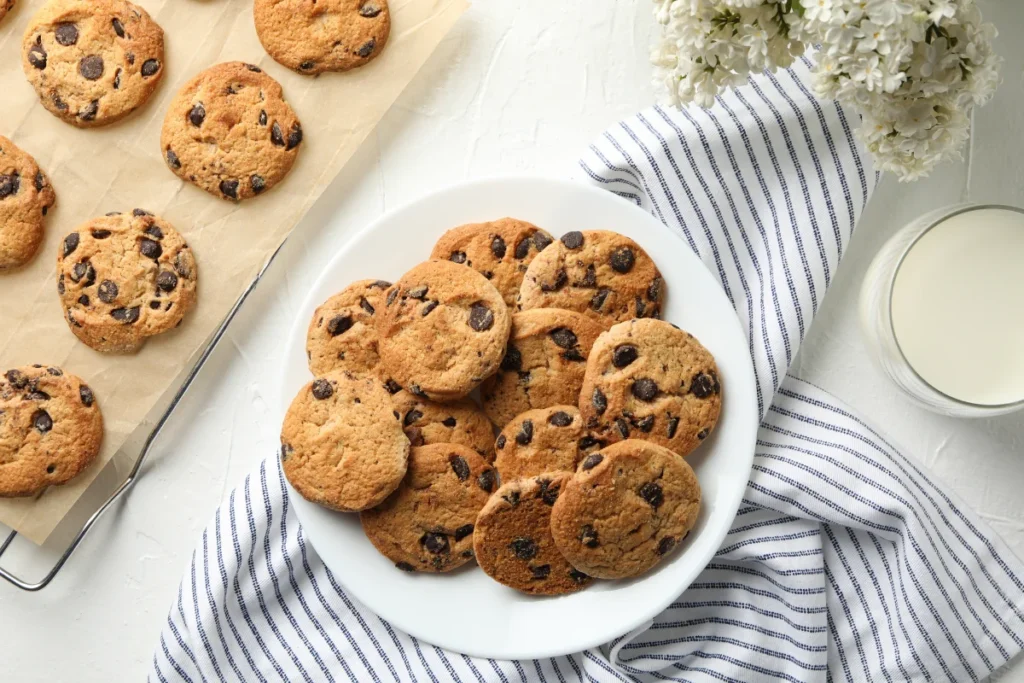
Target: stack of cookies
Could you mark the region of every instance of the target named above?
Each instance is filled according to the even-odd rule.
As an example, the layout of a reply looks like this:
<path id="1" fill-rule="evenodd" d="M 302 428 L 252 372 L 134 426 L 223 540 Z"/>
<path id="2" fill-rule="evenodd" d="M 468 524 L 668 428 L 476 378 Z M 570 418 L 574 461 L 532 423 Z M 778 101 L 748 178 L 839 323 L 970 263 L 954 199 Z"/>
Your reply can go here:
<path id="1" fill-rule="evenodd" d="M 304 498 L 339 512 L 359 512 L 364 532 L 376 548 L 404 571 L 447 572 L 474 560 L 493 579 L 526 593 L 548 595 L 576 592 L 596 579 L 623 579 L 647 572 L 677 548 L 696 523 L 702 501 L 699 482 L 685 459 L 715 428 L 721 407 L 721 386 L 714 358 L 691 334 L 659 319 L 665 289 L 654 260 L 631 239 L 610 231 L 569 232 L 557 240 L 541 228 L 519 219 L 505 219 L 456 227 L 440 237 L 429 258 L 394 282 L 361 279 L 327 300 L 315 312 L 306 336 L 309 366 L 316 378 L 300 390 L 287 412 L 281 434 L 283 470 L 291 484 Z"/>

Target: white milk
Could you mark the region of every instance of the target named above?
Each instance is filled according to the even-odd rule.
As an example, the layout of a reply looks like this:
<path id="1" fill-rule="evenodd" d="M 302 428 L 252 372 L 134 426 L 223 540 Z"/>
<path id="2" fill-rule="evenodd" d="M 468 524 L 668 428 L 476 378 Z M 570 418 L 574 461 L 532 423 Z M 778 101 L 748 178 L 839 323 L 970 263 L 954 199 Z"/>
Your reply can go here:
<path id="1" fill-rule="evenodd" d="M 1024 399 L 1024 214 L 1000 208 L 981 208 L 950 217 L 928 231 L 911 247 L 896 275 L 892 293 L 891 315 L 895 335 L 904 356 L 919 376 L 936 389 L 958 400 L 981 405 L 1009 404 Z"/>

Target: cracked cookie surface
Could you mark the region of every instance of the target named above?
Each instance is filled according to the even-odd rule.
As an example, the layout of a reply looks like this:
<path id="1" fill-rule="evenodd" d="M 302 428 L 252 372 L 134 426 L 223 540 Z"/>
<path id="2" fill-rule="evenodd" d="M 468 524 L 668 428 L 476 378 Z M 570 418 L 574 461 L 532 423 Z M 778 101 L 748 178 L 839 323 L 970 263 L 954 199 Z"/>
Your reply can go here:
<path id="1" fill-rule="evenodd" d="M 136 350 L 150 337 L 175 328 L 196 303 L 197 267 L 191 250 L 182 236 L 166 221 L 142 209 L 135 209 L 128 213 L 115 213 L 89 220 L 64 237 L 59 246 L 57 265 L 57 288 L 70 330 L 85 344 L 101 352 L 125 353 Z"/>
<path id="2" fill-rule="evenodd" d="M 609 443 L 629 438 L 639 438 L 664 446 L 683 456 L 687 455 L 709 436 L 717 423 L 722 405 L 721 384 L 713 356 L 693 336 L 671 324 L 660 320 L 632 320 L 614 326 L 598 338 L 592 349 L 579 399 L 579 406 L 586 423 L 596 436 Z"/>
<path id="3" fill-rule="evenodd" d="M 315 376 L 336 370 L 348 370 L 358 373 L 376 373 L 379 364 L 378 339 L 374 317 L 383 311 L 384 293 L 391 283 L 381 280 L 366 279 L 354 282 L 319 306 L 314 313 L 307 331 L 307 355 L 309 369 Z"/>
<path id="4" fill-rule="evenodd" d="M 303 139 L 303 130 L 295 113 L 285 100 L 280 84 L 256 66 L 240 62 L 225 62 L 206 69 L 187 82 L 172 100 L 164 121 L 161 136 L 161 153 L 167 166 L 179 177 L 222 199 L 239 200 L 251 198 L 273 188 L 288 174 L 294 164 Z"/>
<path id="5" fill-rule="evenodd" d="M 431 255 L 432 259 L 447 260 L 470 267 L 484 275 L 499 291 L 509 307 L 513 307 L 528 266 L 540 252 L 552 243 L 553 239 L 548 232 L 528 222 L 507 217 L 493 221 L 463 225 L 449 230 L 436 242 Z"/>
<path id="6" fill-rule="evenodd" d="M 413 447 L 438 443 L 454 443 L 470 447 L 488 462 L 494 461 L 494 440 L 493 427 L 490 421 L 471 399 L 467 398 L 441 403 L 418 397 L 405 390 L 399 390 L 392 398 L 401 416 L 403 428 Z"/>
<path id="7" fill-rule="evenodd" d="M 517 416 L 505 426 L 494 445 L 496 455 L 495 464 L 503 481 L 534 476 L 547 472 L 562 471 L 574 471 L 580 459 L 604 445 L 586 432 L 582 418 L 577 408 L 570 405 L 558 405 L 547 408 L 530 410 Z"/>
<path id="8" fill-rule="evenodd" d="M 0 270 L 18 267 L 30 261 L 37 252 L 44 236 L 44 219 L 49 209 L 55 205 L 56 197 L 49 179 L 30 155 L 19 148 L 8 138 L 0 136 Z"/>
<path id="9" fill-rule="evenodd" d="M 522 310 L 537 308 L 561 308 L 582 313 L 605 327 L 631 318 L 659 317 L 664 286 L 660 273 L 652 260 L 636 242 L 623 235 L 609 231 L 575 231 L 567 233 L 534 259 L 527 271 L 517 301 Z"/>
<path id="10" fill-rule="evenodd" d="M 477 453 L 467 447 L 456 444 L 432 444 L 413 448 L 409 457 L 408 470 L 399 488 L 381 504 L 360 514 L 360 519 L 365 533 L 376 548 L 404 571 L 447 572 L 473 560 L 473 532 L 477 515 L 496 486 L 495 472 Z"/>
<path id="11" fill-rule="evenodd" d="M 634 439 L 616 443 L 584 458 L 572 478 L 565 486 L 552 511 L 551 530 L 556 546 L 571 564 L 591 577 L 612 579 L 632 577 L 650 570 L 679 545 L 696 523 L 701 503 L 701 490 L 692 468 L 672 451 L 649 442 Z"/>
<path id="12" fill-rule="evenodd" d="M 441 401 L 462 398 L 496 370 L 503 355 L 511 324 L 511 317 L 499 292 L 482 275 L 471 269 L 448 261 L 434 260 L 419 264 L 405 274 L 386 292 L 384 316 L 377 316 L 380 353 L 384 372 L 401 386 L 415 395 Z"/>
<path id="13" fill-rule="evenodd" d="M 552 595 L 572 593 L 580 590 L 590 583 L 590 577 L 572 566 L 558 550 L 551 535 L 550 522 L 552 507 L 572 475 L 565 472 L 551 472 L 536 477 L 514 481 L 503 485 L 489 500 L 477 519 L 473 540 L 478 563 L 488 575 L 503 584 L 529 594 Z"/>
<path id="14" fill-rule="evenodd" d="M 387 0 L 255 0 L 253 8 L 255 27 L 260 41 L 271 57 L 284 66 L 304 74 L 317 74 L 329 71 L 345 71 L 364 65 L 379 55 L 384 48 L 390 33 L 390 14 Z"/>
<path id="15" fill-rule="evenodd" d="M 517 415 L 527 410 L 562 404 L 577 404 L 587 360 L 594 342 L 602 331 L 602 327 L 582 314 L 561 309 L 533 309 L 513 314 L 510 337 L 498 371 L 484 382 L 481 388 L 484 409 L 495 424 L 502 427 Z"/>
<path id="16" fill-rule="evenodd" d="M 0 377 L 0 497 L 33 496 L 48 486 L 59 485 L 71 480 L 91 464 L 99 452 L 103 435 L 103 422 L 98 401 L 90 388 L 79 378 L 56 367 L 37 366 L 8 369 Z"/>
<path id="17" fill-rule="evenodd" d="M 406 472 L 409 446 L 390 396 L 376 377 L 355 375 L 346 371 L 337 371 L 317 378 L 303 387 L 293 400 L 286 414 L 281 433 L 282 468 L 289 482 L 307 500 L 338 511 L 359 511 L 378 505 L 397 488 Z"/>
<path id="18" fill-rule="evenodd" d="M 44 107 L 58 118 L 75 126 L 85 128 L 105 125 L 123 118 L 144 103 L 152 94 L 162 77 L 164 62 L 164 38 L 162 30 L 144 9 L 125 0 L 49 0 L 29 22 L 22 42 L 22 64 L 26 77 L 37 92 Z"/>

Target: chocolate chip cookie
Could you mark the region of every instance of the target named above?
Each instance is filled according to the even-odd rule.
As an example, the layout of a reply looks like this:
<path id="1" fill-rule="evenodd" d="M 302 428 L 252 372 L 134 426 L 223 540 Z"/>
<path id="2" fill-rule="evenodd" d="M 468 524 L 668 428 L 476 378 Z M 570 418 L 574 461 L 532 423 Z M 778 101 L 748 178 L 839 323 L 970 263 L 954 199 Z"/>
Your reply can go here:
<path id="1" fill-rule="evenodd" d="M 632 320 L 614 326 L 597 339 L 591 352 L 579 401 L 580 410 L 589 429 L 608 443 L 630 438 L 644 439 L 662 445 L 684 456 L 696 448 L 715 428 L 721 409 L 721 385 L 713 356 L 693 336 L 671 324 L 660 320 Z"/>
<path id="2" fill-rule="evenodd" d="M 256 31 L 261 43 L 271 57 L 284 66 L 304 74 L 317 74 L 328 71 L 345 71 L 364 65 L 380 54 L 390 35 L 390 15 L 387 0 L 256 0 L 253 7 Z"/>
<path id="3" fill-rule="evenodd" d="M 448 261 L 435 260 L 422 263 L 409 271 L 386 292 L 384 315 L 377 317 L 383 371 L 405 389 L 418 396 L 443 401 L 464 397 L 497 369 L 503 355 L 511 324 L 511 317 L 499 292 L 478 272 Z"/>
<path id="4" fill-rule="evenodd" d="M 635 318 L 656 318 L 660 315 L 663 285 L 661 276 L 653 261 L 634 241 L 623 235 L 608 231 L 574 231 L 566 234 L 532 262 L 525 275 L 518 300 L 521 309 L 548 308 L 561 308 L 582 313 L 606 327 L 618 322 Z"/>
<path id="5" fill-rule="evenodd" d="M 63 121 L 82 128 L 106 125 L 124 117 L 144 103 L 156 88 L 163 75 L 164 49 L 163 31 L 143 8 L 125 0 L 49 0 L 29 22 L 22 43 L 22 65 L 27 78 L 37 92 L 44 107 Z"/>
<path id="6" fill-rule="evenodd" d="M 515 313 L 512 317 L 512 329 L 505 353 L 497 372 L 483 383 L 481 390 L 485 412 L 500 428 L 517 415 L 527 410 L 555 405 L 577 403 L 588 357 L 594 342 L 602 331 L 602 327 L 582 314 L 566 310 L 544 308 Z"/>
<path id="7" fill-rule="evenodd" d="M 44 231 L 44 218 L 57 199 L 47 176 L 38 166 L 34 159 L 5 137 L 0 136 L 0 271 L 23 265 L 32 259 L 42 242 Z"/>
<path id="8" fill-rule="evenodd" d="M 472 400 L 468 398 L 442 403 L 434 402 L 401 390 L 392 397 L 401 417 L 403 428 L 413 447 L 438 443 L 451 443 L 464 445 L 474 450 L 488 462 L 494 461 L 494 437 L 492 424 Z"/>
<path id="9" fill-rule="evenodd" d="M 197 268 L 192 252 L 182 236 L 166 221 L 142 209 L 135 209 L 128 213 L 115 212 L 86 222 L 67 235 L 59 245 L 57 264 L 57 288 L 70 330 L 84 343 L 99 351 L 113 353 L 131 352 L 142 346 L 146 339 L 177 327 L 196 302 Z"/>
<path id="10" fill-rule="evenodd" d="M 495 221 L 463 225 L 447 231 L 434 246 L 431 258 L 447 260 L 468 266 L 484 275 L 500 291 L 508 307 L 514 305 L 527 268 L 537 254 L 553 242 L 549 233 L 530 223 L 513 218 L 507 217 Z"/>
<path id="11" fill-rule="evenodd" d="M 517 416 L 505 426 L 494 445 L 496 455 L 495 464 L 503 481 L 507 482 L 520 478 L 535 476 L 546 472 L 561 471 L 574 471 L 580 459 L 586 455 L 599 449 L 604 444 L 587 433 L 579 411 L 572 405 L 557 405 L 548 408 L 529 410 Z"/>
<path id="12" fill-rule="evenodd" d="M 700 508 L 701 492 L 696 476 L 688 464 L 670 450 L 649 442 L 632 439 L 614 444 L 586 457 L 555 503 L 551 516 L 551 531 L 557 548 L 573 566 L 591 576 L 609 579 L 632 577 L 648 571 L 676 547 L 695 525 Z"/>
<path id="13" fill-rule="evenodd" d="M 367 279 L 355 282 L 330 298 L 315 310 L 308 329 L 306 347 L 309 367 L 314 376 L 339 369 L 345 369 L 358 373 L 375 372 L 379 363 L 378 340 L 374 317 L 383 310 L 385 290 L 392 285 L 387 281 Z"/>
<path id="14" fill-rule="evenodd" d="M 248 199 L 269 190 L 281 181 L 293 166 L 303 139 L 302 127 L 294 112 L 284 99 L 282 87 L 257 66 L 240 62 L 229 62 L 216 65 L 201 72 L 184 85 L 172 101 L 164 121 L 161 136 L 161 152 L 166 164 L 175 174 L 217 197 L 229 200 Z"/>
<path id="15" fill-rule="evenodd" d="M 552 507 L 572 475 L 566 472 L 552 472 L 528 479 L 520 479 L 503 485 L 487 503 L 477 519 L 473 540 L 477 560 L 484 572 L 501 583 L 526 593 L 542 595 L 555 595 L 576 592 L 591 582 L 590 577 L 572 566 L 556 548 L 550 529 Z"/>
<path id="16" fill-rule="evenodd" d="M 15 5 L 15 0 L 0 0 L 0 21 L 2 21 L 5 17 Z"/>
<path id="17" fill-rule="evenodd" d="M 411 449 L 408 472 L 398 489 L 380 505 L 362 512 L 360 516 L 364 532 L 376 548 L 404 571 L 447 572 L 469 562 L 473 557 L 473 536 L 475 520 L 497 484 L 494 470 L 476 453 L 467 447 L 455 444 L 432 444 Z"/>
<path id="18" fill-rule="evenodd" d="M 291 485 L 307 500 L 338 511 L 359 511 L 378 505 L 397 488 L 405 475 L 409 453 L 409 442 L 402 431 L 398 413 L 393 407 L 391 398 L 378 379 L 370 376 L 358 376 L 346 371 L 336 371 L 317 378 L 303 387 L 293 400 L 285 416 L 281 434 L 281 455 L 284 473 Z"/>
<path id="19" fill-rule="evenodd" d="M 7 370 L 0 378 L 0 497 L 32 496 L 49 486 L 64 484 L 82 472 L 95 458 L 99 452 L 103 435 L 103 422 L 98 402 L 92 391 L 81 379 L 58 368 L 35 365 Z"/>

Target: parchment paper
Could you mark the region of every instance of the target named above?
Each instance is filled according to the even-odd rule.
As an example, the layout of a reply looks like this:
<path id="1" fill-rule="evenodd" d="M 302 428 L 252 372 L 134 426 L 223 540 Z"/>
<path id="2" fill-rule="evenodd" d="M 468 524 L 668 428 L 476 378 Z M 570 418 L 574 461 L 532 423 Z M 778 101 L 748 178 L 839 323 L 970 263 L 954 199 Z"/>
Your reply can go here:
<path id="1" fill-rule="evenodd" d="M 43 0 L 20 0 L 0 26 L 0 132 L 32 155 L 50 176 L 57 194 L 57 208 L 48 216 L 46 241 L 34 261 L 23 269 L 0 276 L 0 369 L 35 363 L 61 366 L 91 384 L 104 413 L 106 433 L 99 461 L 73 482 L 47 491 L 36 499 L 0 500 L 0 521 L 41 544 L 101 472 L 113 465 L 123 477 L 138 451 L 121 447 L 134 432 L 152 429 L 145 418 L 167 399 L 243 291 L 364 140 L 467 7 L 467 0 L 391 0 L 392 32 L 386 49 L 369 65 L 348 73 L 305 77 L 280 66 L 265 54 L 254 31 L 251 0 L 137 0 L 166 31 L 165 76 L 152 100 L 125 121 L 87 132 L 62 123 L 43 109 L 21 70 L 21 34 Z M 77 341 L 66 325 L 56 291 L 55 264 L 58 245 L 63 236 L 90 217 L 137 207 L 159 213 L 185 235 L 199 263 L 199 299 L 196 307 L 177 330 L 149 340 L 139 353 L 119 356 L 99 354 Z M 282 183 L 265 194 L 235 206 L 178 180 L 163 164 L 158 137 L 168 102 L 184 82 L 208 66 L 230 59 L 258 64 L 282 84 L 285 95 L 302 122 L 305 137 L 295 167 Z"/>

